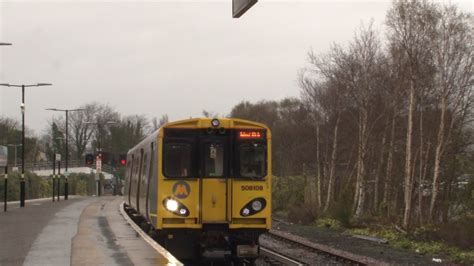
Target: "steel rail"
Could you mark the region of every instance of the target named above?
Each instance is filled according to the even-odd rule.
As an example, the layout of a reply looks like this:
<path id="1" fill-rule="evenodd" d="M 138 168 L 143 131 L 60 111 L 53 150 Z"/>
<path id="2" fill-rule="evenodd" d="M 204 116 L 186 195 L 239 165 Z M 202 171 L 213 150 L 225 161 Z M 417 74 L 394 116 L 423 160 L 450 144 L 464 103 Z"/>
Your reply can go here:
<path id="1" fill-rule="evenodd" d="M 300 266 L 305 264 L 299 262 L 299 261 L 293 259 L 277 252 L 261 246 L 260 249 L 260 255 L 266 257 L 271 258 L 269 259 L 275 260 L 283 264 L 284 265 L 295 265 Z"/>
<path id="2" fill-rule="evenodd" d="M 317 243 L 311 242 L 305 238 L 284 232 L 272 229 L 266 235 L 274 239 L 281 240 L 301 247 L 305 249 L 314 251 L 314 252 L 326 255 L 340 262 L 361 265 L 389 265 L 389 263 L 371 258 L 351 253 L 346 251 L 335 249 L 331 247 Z"/>

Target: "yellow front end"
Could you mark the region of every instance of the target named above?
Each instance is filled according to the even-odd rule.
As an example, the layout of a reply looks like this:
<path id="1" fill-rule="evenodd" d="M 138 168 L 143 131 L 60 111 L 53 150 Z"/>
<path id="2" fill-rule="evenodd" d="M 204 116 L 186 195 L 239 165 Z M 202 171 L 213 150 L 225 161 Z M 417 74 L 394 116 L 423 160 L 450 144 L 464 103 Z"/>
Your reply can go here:
<path id="1" fill-rule="evenodd" d="M 181 242 L 197 241 L 205 249 L 212 249 L 222 246 L 224 242 L 236 242 L 235 246 L 227 248 L 234 254 L 240 249 L 257 251 L 258 236 L 271 228 L 271 132 L 265 125 L 238 119 L 219 119 L 217 124 L 211 119 L 190 119 L 165 125 L 159 134 L 158 167 L 156 228 L 169 243 L 181 236 Z"/>

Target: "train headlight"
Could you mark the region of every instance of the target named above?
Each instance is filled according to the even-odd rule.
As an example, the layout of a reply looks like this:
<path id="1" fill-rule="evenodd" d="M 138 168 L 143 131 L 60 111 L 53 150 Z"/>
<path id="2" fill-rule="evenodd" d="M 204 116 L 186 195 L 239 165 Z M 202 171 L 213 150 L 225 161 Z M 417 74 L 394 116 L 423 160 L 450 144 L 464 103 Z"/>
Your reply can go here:
<path id="1" fill-rule="evenodd" d="M 241 216 L 250 216 L 260 212 L 266 207 L 266 202 L 265 198 L 261 197 L 260 197 L 252 200 L 243 206 L 243 207 L 240 212 Z"/>
<path id="2" fill-rule="evenodd" d="M 263 206 L 262 202 L 257 200 L 256 200 L 252 202 L 252 206 L 251 204 L 253 210 L 257 212 L 261 210 Z"/>
<path id="3" fill-rule="evenodd" d="M 211 125 L 214 127 L 218 127 L 220 125 L 220 121 L 217 119 L 215 118 L 211 120 Z"/>
<path id="4" fill-rule="evenodd" d="M 172 212 L 175 212 L 178 208 L 178 203 L 177 201 L 172 199 L 169 199 L 167 200 L 165 205 L 168 210 Z"/>
<path id="5" fill-rule="evenodd" d="M 170 197 L 163 199 L 163 205 L 166 210 L 176 215 L 183 217 L 188 217 L 190 214 L 190 212 L 188 208 L 182 203 L 177 200 Z"/>

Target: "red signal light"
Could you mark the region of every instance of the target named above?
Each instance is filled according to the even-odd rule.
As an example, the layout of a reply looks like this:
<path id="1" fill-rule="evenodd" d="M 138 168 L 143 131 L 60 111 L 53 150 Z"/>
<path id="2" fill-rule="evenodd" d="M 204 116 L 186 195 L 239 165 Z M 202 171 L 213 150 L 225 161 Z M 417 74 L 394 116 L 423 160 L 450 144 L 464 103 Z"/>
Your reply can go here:
<path id="1" fill-rule="evenodd" d="M 127 155 L 125 154 L 120 154 L 119 157 L 119 162 L 121 166 L 125 166 L 127 161 L 126 158 L 127 160 Z"/>

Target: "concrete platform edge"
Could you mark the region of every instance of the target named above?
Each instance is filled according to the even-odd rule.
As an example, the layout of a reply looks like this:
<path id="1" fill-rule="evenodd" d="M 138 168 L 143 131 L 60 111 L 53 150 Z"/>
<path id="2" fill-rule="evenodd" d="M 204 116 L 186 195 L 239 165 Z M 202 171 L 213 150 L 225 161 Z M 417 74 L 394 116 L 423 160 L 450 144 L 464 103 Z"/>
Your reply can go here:
<path id="1" fill-rule="evenodd" d="M 144 232 L 141 229 L 141 228 L 132 221 L 127 214 L 124 209 L 124 202 L 122 202 L 119 206 L 120 212 L 122 216 L 133 229 L 154 249 L 159 253 L 166 257 L 169 261 L 171 265 L 181 266 L 185 265 L 182 263 L 178 260 L 170 253 L 164 248 L 160 245 Z"/>

